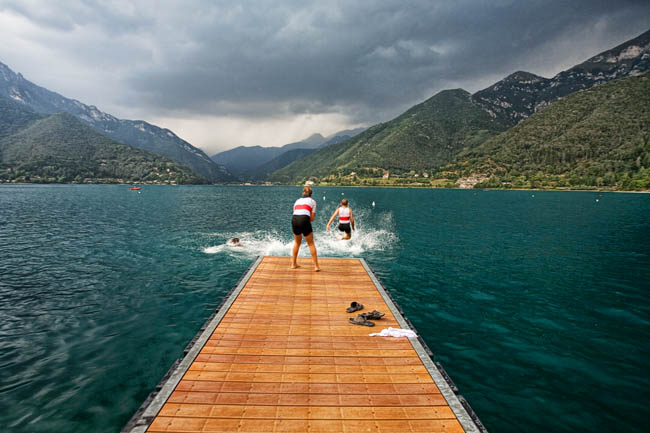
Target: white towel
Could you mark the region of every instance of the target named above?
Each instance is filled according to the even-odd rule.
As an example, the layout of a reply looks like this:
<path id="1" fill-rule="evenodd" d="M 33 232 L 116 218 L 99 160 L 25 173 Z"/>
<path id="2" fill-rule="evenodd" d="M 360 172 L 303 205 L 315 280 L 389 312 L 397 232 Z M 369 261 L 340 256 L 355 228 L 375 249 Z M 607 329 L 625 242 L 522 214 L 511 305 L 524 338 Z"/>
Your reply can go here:
<path id="1" fill-rule="evenodd" d="M 377 336 L 388 337 L 388 336 L 397 338 L 401 337 L 405 337 L 414 338 L 418 336 L 414 331 L 405 329 L 395 328 L 390 327 L 385 329 L 378 333 L 372 333 L 368 336 Z"/>

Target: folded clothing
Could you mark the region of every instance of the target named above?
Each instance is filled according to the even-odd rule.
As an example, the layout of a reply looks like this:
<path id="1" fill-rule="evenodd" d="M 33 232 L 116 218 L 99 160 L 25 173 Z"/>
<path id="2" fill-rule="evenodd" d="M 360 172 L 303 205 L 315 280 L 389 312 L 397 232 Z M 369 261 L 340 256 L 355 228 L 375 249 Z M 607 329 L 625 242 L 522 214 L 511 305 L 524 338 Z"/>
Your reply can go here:
<path id="1" fill-rule="evenodd" d="M 371 336 L 394 337 L 396 338 L 403 337 L 414 338 L 418 336 L 414 331 L 406 329 L 394 328 L 390 327 L 385 329 L 378 333 L 372 333 L 368 335 Z"/>

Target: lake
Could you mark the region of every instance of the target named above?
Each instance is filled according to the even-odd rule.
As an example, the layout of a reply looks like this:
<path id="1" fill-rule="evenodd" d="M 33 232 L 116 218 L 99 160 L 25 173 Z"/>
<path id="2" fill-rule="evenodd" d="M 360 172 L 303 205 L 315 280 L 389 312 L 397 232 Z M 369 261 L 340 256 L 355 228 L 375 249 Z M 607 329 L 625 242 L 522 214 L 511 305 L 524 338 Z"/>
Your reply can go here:
<path id="1" fill-rule="evenodd" d="M 365 257 L 489 430 L 495 432 L 646 431 L 650 383 L 650 195 L 585 192 L 497 191 L 315 187 L 318 206 L 314 230 L 320 256 Z M 123 186 L 93 185 L 0 185 L 0 424 L 9 432 L 119 432 L 257 255 L 290 255 L 291 242 L 290 209 L 301 190 L 297 187 L 144 186 L 140 193 Z M 324 226 L 341 198 L 348 198 L 359 225 L 350 242 L 338 242 Z M 241 238 L 244 248 L 228 247 L 224 242 L 233 237 Z"/>

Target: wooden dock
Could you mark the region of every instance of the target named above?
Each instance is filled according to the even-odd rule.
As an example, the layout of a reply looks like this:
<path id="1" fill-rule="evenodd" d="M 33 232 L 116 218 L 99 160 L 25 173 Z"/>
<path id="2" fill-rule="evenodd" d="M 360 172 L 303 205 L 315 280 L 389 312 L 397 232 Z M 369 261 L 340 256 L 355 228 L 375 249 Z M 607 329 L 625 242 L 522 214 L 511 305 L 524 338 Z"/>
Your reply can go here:
<path id="1" fill-rule="evenodd" d="M 313 272 L 310 259 L 299 259 L 300 269 L 290 270 L 288 257 L 266 257 L 257 259 L 215 315 L 211 317 L 186 352 L 186 356 L 175 364 L 155 391 L 122 431 L 127 433 L 161 432 L 175 433 L 236 432 L 483 432 L 484 428 L 440 367 L 433 362 L 427 348 L 419 338 L 369 337 L 369 333 L 378 332 L 387 327 L 412 329 L 363 259 L 320 258 L 322 272 Z M 373 328 L 350 324 L 347 319 L 357 315 L 344 312 L 353 300 L 364 304 L 363 313 L 375 309 L 387 314 Z"/>

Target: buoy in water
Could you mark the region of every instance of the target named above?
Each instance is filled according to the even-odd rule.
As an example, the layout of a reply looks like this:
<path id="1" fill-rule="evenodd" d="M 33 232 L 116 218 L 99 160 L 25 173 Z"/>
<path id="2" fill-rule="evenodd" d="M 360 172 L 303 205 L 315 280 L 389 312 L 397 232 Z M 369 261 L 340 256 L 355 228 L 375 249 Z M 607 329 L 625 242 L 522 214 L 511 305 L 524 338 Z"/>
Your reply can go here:
<path id="1" fill-rule="evenodd" d="M 342 195 L 344 195 L 343 191 L 341 194 Z"/>
<path id="2" fill-rule="evenodd" d="M 326 199 L 326 197 L 324 195 L 323 198 L 324 202 Z"/>
<path id="3" fill-rule="evenodd" d="M 372 202 L 372 207 L 375 207 L 375 201 Z"/>

